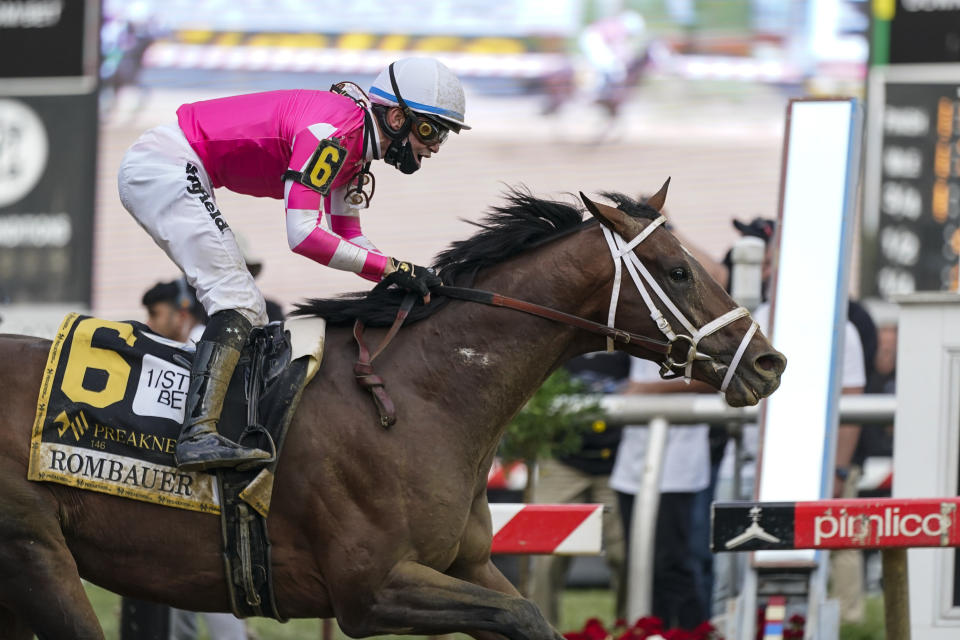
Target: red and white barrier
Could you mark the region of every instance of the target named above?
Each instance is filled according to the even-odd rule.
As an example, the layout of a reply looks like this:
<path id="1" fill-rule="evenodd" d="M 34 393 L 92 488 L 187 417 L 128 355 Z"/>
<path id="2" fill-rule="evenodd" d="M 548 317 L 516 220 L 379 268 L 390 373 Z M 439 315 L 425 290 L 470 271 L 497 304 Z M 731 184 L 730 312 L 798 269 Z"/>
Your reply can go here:
<path id="1" fill-rule="evenodd" d="M 840 549 L 844 548 L 879 549 L 926 547 L 960 547 L 960 498 L 911 498 L 826 500 L 788 503 L 714 503 L 713 551 L 734 551 L 792 549 Z"/>
<path id="2" fill-rule="evenodd" d="M 490 505 L 493 528 L 492 552 L 496 554 L 543 554 L 576 555 L 599 554 L 602 549 L 602 504 L 518 504 L 494 503 Z"/>
<path id="3" fill-rule="evenodd" d="M 760 502 L 718 503 L 713 504 L 712 551 L 751 551 L 789 549 L 880 549 L 882 556 L 886 637 L 891 640 L 909 640 L 911 634 L 909 589 L 907 571 L 907 549 L 917 547 L 960 547 L 960 497 L 936 498 L 845 499 L 782 503 Z M 956 638 L 956 630 L 947 629 L 943 637 Z M 782 630 L 782 621 L 769 627 Z M 781 635 L 764 635 L 777 640 Z M 921 636 L 926 640 L 931 634 Z"/>

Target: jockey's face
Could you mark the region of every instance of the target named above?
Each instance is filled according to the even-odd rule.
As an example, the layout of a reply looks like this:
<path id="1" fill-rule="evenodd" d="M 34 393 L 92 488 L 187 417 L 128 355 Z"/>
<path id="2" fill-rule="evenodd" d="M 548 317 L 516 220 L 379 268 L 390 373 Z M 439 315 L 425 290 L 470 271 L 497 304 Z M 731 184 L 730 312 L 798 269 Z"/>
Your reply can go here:
<path id="1" fill-rule="evenodd" d="M 432 144 L 423 143 L 415 133 L 411 132 L 408 136 L 409 141 L 418 160 L 422 163 L 422 159 L 431 157 L 432 154 L 438 152 L 441 142 L 436 142 Z"/>
<path id="2" fill-rule="evenodd" d="M 432 154 L 438 152 L 441 142 L 437 142 L 433 144 L 425 144 L 415 133 L 411 131 L 408 135 L 407 138 L 418 164 L 421 164 L 422 159 L 431 157 Z M 387 123 L 395 130 L 399 129 L 403 126 L 405 119 L 405 115 L 402 109 L 398 107 L 391 107 L 387 113 Z M 385 150 L 390 143 L 390 140 L 385 134 L 381 133 L 381 148 Z"/>

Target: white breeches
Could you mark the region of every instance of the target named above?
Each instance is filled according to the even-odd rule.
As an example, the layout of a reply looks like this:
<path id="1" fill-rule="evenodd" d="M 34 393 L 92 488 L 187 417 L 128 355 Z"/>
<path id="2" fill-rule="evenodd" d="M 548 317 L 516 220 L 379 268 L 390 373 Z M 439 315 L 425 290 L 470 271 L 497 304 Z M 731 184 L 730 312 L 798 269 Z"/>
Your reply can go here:
<path id="1" fill-rule="evenodd" d="M 118 178 L 119 193 L 122 204 L 182 271 L 196 291 L 199 300 L 209 315 L 225 309 L 235 309 L 258 327 L 267 323 L 265 301 L 247 268 L 236 240 L 215 201 L 209 177 L 200 160 L 177 125 L 163 125 L 147 131 L 128 150 L 121 163 Z"/>

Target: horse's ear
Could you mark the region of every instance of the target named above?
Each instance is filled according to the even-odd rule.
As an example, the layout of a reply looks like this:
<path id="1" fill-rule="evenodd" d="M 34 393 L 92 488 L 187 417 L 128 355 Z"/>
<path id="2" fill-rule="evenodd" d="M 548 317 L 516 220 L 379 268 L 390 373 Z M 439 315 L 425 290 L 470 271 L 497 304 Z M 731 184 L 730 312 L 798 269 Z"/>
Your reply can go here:
<path id="1" fill-rule="evenodd" d="M 625 216 L 624 212 L 614 207 L 601 203 L 592 201 L 582 192 L 579 193 L 581 199 L 588 210 L 600 223 L 621 235 L 626 231 L 624 220 Z"/>
<path id="2" fill-rule="evenodd" d="M 668 188 L 671 179 L 669 176 L 658 192 L 646 200 L 645 204 L 660 212 L 662 212 L 666 199 Z"/>

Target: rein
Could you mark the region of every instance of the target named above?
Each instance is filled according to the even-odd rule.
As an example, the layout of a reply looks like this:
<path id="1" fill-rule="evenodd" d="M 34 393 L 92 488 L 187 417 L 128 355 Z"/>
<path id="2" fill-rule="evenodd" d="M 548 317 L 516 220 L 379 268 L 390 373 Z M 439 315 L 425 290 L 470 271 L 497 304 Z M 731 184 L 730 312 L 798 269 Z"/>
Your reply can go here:
<path id="1" fill-rule="evenodd" d="M 547 307 L 484 290 L 443 285 L 435 288 L 431 292 L 455 299 L 511 309 L 583 329 L 603 336 L 612 341 L 627 344 L 637 343 L 651 351 L 667 355 L 671 349 L 670 343 L 654 339 L 635 333 L 592 321 Z"/>
<path id="2" fill-rule="evenodd" d="M 606 337 L 608 351 L 613 351 L 614 343 L 637 344 L 650 351 L 663 355 L 660 374 L 663 379 L 682 377 L 689 382 L 695 360 L 715 362 L 715 357 L 697 350 L 701 340 L 740 318 L 749 317 L 749 311 L 743 307 L 736 307 L 698 328 L 692 324 L 663 290 L 633 250 L 666 221 L 661 215 L 629 242 L 606 227 L 602 228 L 614 265 L 614 279 L 606 325 L 548 307 L 484 290 L 444 285 L 432 288 L 431 293 L 455 299 L 515 310 L 585 330 Z M 357 383 L 371 391 L 379 413 L 381 426 L 388 428 L 396 422 L 395 408 L 384 388 L 384 381 L 373 371 L 372 362 L 387 346 L 402 326 L 416 299 L 415 295 L 408 293 L 404 298 L 393 324 L 372 356 L 363 341 L 364 324 L 360 319 L 356 320 L 353 333 L 359 349 L 358 359 L 353 369 Z M 658 328 L 665 337 L 666 342 L 614 327 L 622 280 L 622 264 L 626 268 Z M 758 326 L 753 320 L 726 369 L 720 392 L 725 392 Z M 650 290 L 683 326 L 688 334 L 676 333 L 654 300 Z M 680 345 L 686 350 L 680 359 L 675 357 L 674 350 Z"/>

